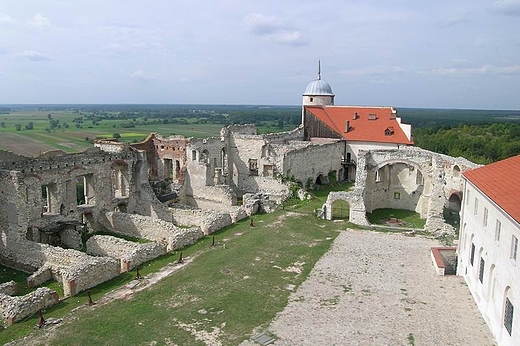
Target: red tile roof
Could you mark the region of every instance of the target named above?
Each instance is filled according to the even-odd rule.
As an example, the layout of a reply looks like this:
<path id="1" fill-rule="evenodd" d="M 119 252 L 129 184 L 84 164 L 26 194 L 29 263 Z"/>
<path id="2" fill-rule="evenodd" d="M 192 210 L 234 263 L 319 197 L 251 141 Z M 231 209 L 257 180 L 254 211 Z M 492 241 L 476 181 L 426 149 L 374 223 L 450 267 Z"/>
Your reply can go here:
<path id="1" fill-rule="evenodd" d="M 305 108 L 316 117 L 345 139 L 351 141 L 381 142 L 386 143 L 406 144 L 410 145 L 414 142 L 409 140 L 396 119 L 396 115 L 391 107 L 359 107 L 337 106 L 306 106 Z M 345 132 L 346 121 L 349 121 L 349 131 Z M 389 135 L 384 134 L 390 128 Z"/>
<path id="2" fill-rule="evenodd" d="M 520 155 L 503 160 L 478 168 L 463 173 L 464 177 L 468 180 L 493 201 L 515 220 L 520 223 L 520 190 L 517 180 L 517 175 L 520 171 Z"/>

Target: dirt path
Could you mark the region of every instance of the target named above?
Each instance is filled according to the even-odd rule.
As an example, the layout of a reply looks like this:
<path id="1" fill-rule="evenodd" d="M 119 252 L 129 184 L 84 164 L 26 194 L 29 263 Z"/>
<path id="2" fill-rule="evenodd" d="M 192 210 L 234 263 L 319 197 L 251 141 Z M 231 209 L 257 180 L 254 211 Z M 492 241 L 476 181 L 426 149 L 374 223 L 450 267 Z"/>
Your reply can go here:
<path id="1" fill-rule="evenodd" d="M 321 258 L 312 271 L 308 279 L 290 297 L 289 304 L 270 325 L 269 331 L 279 339 L 273 345 L 493 345 L 494 341 L 475 304 L 462 278 L 455 276 L 436 276 L 430 258 L 430 247 L 440 245 L 435 240 L 417 237 L 405 237 L 400 234 L 388 234 L 365 231 L 348 230 L 341 233 L 335 241 L 330 251 Z"/>

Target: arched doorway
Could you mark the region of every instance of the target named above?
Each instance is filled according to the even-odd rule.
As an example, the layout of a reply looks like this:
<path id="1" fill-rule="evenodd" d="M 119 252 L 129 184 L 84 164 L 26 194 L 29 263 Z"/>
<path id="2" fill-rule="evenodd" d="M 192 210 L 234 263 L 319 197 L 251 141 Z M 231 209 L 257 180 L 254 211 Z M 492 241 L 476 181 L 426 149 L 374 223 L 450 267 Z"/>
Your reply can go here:
<path id="1" fill-rule="evenodd" d="M 347 220 L 349 219 L 350 207 L 347 201 L 343 200 L 337 200 L 332 203 L 332 219 L 336 219 Z"/>
<path id="2" fill-rule="evenodd" d="M 443 215 L 445 222 L 449 224 L 455 228 L 457 236 L 460 228 L 460 217 L 461 203 L 461 199 L 457 193 L 453 193 L 447 201 L 444 207 L 443 211 Z"/>

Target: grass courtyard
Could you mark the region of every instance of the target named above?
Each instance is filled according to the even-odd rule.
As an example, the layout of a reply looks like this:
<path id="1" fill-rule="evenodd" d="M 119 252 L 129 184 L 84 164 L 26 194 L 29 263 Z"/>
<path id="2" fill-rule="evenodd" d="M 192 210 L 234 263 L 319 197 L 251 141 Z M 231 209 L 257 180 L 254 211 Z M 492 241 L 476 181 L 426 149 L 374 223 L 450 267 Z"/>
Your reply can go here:
<path id="1" fill-rule="evenodd" d="M 150 289 L 137 293 L 131 300 L 117 300 L 102 306 L 81 309 L 65 319 L 64 324 L 54 331 L 51 339 L 44 338 L 45 330 L 36 331 L 35 340 L 56 345 L 85 344 L 106 344 L 107 340 L 112 344 L 146 344 L 156 341 L 161 344 L 171 341 L 183 346 L 204 344 L 196 338 L 212 333 L 224 345 L 235 345 L 248 338 L 257 330 L 262 330 L 286 304 L 292 289 L 302 283 L 316 262 L 328 249 L 340 230 L 345 228 L 347 224 L 333 223 L 318 219 L 312 215 L 292 211 L 283 210 L 270 214 L 254 216 L 254 227 L 249 227 L 249 220 L 245 220 L 215 234 L 217 246 L 211 247 L 211 237 L 206 237 L 194 245 L 183 250 L 183 256 L 194 256 L 193 262 L 178 272 L 164 279 Z M 0 344 L 29 333 L 37 322 L 37 315 L 0 332 Z M 86 293 L 70 298 L 45 312 L 45 318 L 66 316 L 72 309 L 87 302 Z M 108 291 L 131 280 L 136 273 L 132 272 L 123 275 L 92 290 L 94 300 L 98 299 Z M 145 275 L 178 258 L 178 253 L 173 253 L 142 267 L 140 273 Z M 320 201 L 312 201 L 307 204 L 316 204 Z"/>

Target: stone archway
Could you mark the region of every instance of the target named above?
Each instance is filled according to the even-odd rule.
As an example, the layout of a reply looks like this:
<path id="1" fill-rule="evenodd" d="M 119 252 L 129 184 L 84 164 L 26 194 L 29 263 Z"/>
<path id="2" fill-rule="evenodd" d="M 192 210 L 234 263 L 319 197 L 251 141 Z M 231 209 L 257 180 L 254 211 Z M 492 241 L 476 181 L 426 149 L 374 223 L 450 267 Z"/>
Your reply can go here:
<path id="1" fill-rule="evenodd" d="M 460 224 L 461 199 L 459 195 L 461 193 L 452 193 L 448 200 L 447 200 L 445 205 L 443 209 L 443 213 L 444 221 L 454 227 L 457 233 L 459 232 Z"/>

